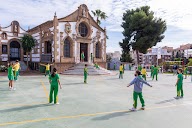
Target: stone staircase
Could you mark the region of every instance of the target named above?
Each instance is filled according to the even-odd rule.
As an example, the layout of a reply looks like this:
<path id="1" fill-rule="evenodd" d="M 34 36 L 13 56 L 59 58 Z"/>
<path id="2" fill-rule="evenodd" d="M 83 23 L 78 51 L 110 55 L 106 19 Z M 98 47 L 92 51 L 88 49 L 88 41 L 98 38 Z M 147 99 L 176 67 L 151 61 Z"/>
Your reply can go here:
<path id="1" fill-rule="evenodd" d="M 62 74 L 67 75 L 82 75 L 84 74 L 84 70 L 85 64 L 87 64 L 88 72 L 89 75 L 114 75 L 116 74 L 112 72 L 101 67 L 99 68 L 101 69 L 96 69 L 93 64 L 84 62 L 80 62 L 82 63 L 79 63 L 72 67 L 62 73 Z"/>

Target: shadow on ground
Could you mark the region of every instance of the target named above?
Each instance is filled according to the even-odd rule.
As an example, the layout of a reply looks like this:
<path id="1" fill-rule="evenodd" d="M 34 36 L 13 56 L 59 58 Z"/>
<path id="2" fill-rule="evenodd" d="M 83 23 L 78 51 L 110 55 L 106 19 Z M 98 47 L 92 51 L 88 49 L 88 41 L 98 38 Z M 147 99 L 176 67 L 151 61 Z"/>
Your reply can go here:
<path id="1" fill-rule="evenodd" d="M 157 104 L 170 103 L 176 99 L 168 99 L 170 100 L 165 100 L 155 103 Z"/>
<path id="2" fill-rule="evenodd" d="M 25 106 L 13 108 L 10 109 L 0 110 L 0 113 L 8 112 L 21 111 L 30 109 L 43 107 L 52 106 L 52 104 L 39 104 L 35 105 Z"/>
<path id="3" fill-rule="evenodd" d="M 119 116 L 124 116 L 128 115 L 128 113 L 132 112 L 130 111 L 126 111 L 124 112 L 118 112 L 109 114 L 102 116 L 93 118 L 92 120 L 108 120 L 112 118 L 121 117 Z"/>

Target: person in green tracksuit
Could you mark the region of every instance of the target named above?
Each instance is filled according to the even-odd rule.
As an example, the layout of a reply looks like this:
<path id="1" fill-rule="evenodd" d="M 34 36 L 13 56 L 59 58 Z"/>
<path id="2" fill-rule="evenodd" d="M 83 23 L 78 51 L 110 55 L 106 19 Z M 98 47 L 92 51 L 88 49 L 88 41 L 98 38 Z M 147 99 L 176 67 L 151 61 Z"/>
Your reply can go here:
<path id="1" fill-rule="evenodd" d="M 145 110 L 145 102 L 142 94 L 143 84 L 143 83 L 151 87 L 152 87 L 151 85 L 142 79 L 141 73 L 138 69 L 135 73 L 135 77 L 130 83 L 127 87 L 128 87 L 134 84 L 133 101 L 134 100 L 133 108 L 129 110 L 134 111 L 136 111 L 137 107 L 137 100 L 139 96 L 142 105 L 141 110 Z"/>
<path id="2" fill-rule="evenodd" d="M 93 53 L 91 53 L 91 63 L 93 63 Z"/>
<path id="3" fill-rule="evenodd" d="M 116 63 L 114 63 L 114 65 L 113 69 L 116 70 Z"/>
<path id="4" fill-rule="evenodd" d="M 59 76 L 57 73 L 57 72 L 56 68 L 54 68 L 52 73 L 49 77 L 49 81 L 51 86 L 50 87 L 49 104 L 50 103 L 52 103 L 53 101 L 53 94 L 54 92 L 54 104 L 59 104 L 58 99 L 58 87 L 59 85 L 61 90 L 62 88 L 62 87 L 60 83 Z"/>
<path id="5" fill-rule="evenodd" d="M 123 75 L 125 70 L 125 65 L 123 63 L 122 67 L 123 65 Z"/>
<path id="6" fill-rule="evenodd" d="M 138 70 L 141 71 L 142 70 L 142 66 L 140 65 L 138 65 Z"/>
<path id="7" fill-rule="evenodd" d="M 158 70 L 159 70 L 157 66 L 155 64 L 153 72 L 152 80 L 154 80 L 154 77 L 156 77 L 156 82 L 158 79 Z"/>
<path id="8" fill-rule="evenodd" d="M 151 77 L 153 77 L 154 66 L 152 64 L 150 68 L 151 73 Z"/>
<path id="9" fill-rule="evenodd" d="M 180 68 L 176 71 L 178 71 L 178 77 L 176 78 L 178 78 L 175 86 L 177 87 L 177 97 L 176 95 L 175 99 L 183 98 L 184 94 L 183 93 L 183 78 L 182 69 Z"/>
<path id="10" fill-rule="evenodd" d="M 8 72 L 9 86 L 10 91 L 11 89 L 15 90 L 15 88 L 13 88 L 14 72 L 13 74 L 13 63 L 9 63 L 11 64 L 8 64 Z"/>
<path id="11" fill-rule="evenodd" d="M 84 71 L 84 83 L 86 84 L 87 83 L 87 79 L 88 73 L 87 64 L 85 64 Z"/>
<path id="12" fill-rule="evenodd" d="M 186 78 L 187 80 L 187 76 L 188 68 L 187 65 L 184 69 L 185 80 Z"/>
<path id="13" fill-rule="evenodd" d="M 81 62 L 84 62 L 85 57 L 84 52 L 85 51 L 82 51 L 81 56 Z"/>

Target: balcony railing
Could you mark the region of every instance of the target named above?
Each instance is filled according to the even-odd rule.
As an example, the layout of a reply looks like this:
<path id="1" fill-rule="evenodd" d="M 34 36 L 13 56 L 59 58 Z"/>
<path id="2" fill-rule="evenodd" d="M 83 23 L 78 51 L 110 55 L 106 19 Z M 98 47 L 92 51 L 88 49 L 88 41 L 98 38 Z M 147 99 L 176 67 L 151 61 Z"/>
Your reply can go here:
<path id="1" fill-rule="evenodd" d="M 45 62 L 48 63 L 52 62 L 52 54 L 42 54 L 41 57 L 41 62 Z"/>

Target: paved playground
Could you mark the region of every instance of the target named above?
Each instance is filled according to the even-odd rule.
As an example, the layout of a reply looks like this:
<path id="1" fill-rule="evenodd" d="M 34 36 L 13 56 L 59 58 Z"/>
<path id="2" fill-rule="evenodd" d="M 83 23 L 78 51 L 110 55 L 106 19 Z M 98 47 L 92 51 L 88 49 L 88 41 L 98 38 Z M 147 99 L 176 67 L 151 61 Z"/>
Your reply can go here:
<path id="1" fill-rule="evenodd" d="M 130 112 L 128 108 L 132 108 L 133 100 L 132 101 L 133 86 L 129 88 L 126 87 L 129 82 L 134 78 L 134 72 L 126 71 L 123 80 L 119 80 L 117 75 L 115 76 L 88 76 L 88 84 L 83 84 L 83 76 L 60 76 L 63 89 L 59 91 L 59 99 L 60 105 L 49 105 L 48 102 L 49 87 L 48 78 L 44 76 L 20 76 L 18 81 L 15 83 L 17 91 L 8 91 L 8 81 L 6 76 L 0 76 L 0 127 L 11 128 L 85 128 L 182 128 L 192 128 L 188 125 L 191 124 L 192 114 L 192 85 L 190 77 L 184 80 L 184 98 L 177 100 L 173 98 L 176 94 L 176 90 L 175 85 L 177 77 L 170 74 L 159 74 L 159 81 L 153 81 L 148 77 L 148 81 L 153 87 L 144 86 L 143 93 L 146 104 L 146 110 L 144 111 L 140 110 L 135 112 Z M 140 103 L 138 98 L 138 107 L 140 107 Z"/>

